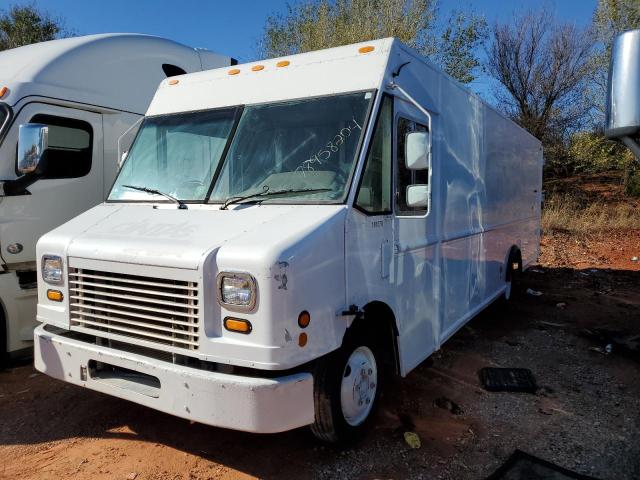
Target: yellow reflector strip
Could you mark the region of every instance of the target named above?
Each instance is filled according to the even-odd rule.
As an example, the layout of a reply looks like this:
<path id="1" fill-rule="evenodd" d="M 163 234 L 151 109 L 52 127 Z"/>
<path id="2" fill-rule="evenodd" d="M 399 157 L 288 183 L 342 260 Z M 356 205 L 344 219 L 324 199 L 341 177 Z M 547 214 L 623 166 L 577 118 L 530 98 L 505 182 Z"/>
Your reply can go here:
<path id="1" fill-rule="evenodd" d="M 175 79 L 172 79 L 168 81 L 168 84 L 171 85 L 175 85 L 179 83 L 179 80 Z"/>
<path id="2" fill-rule="evenodd" d="M 232 69 L 228 71 L 228 74 L 231 75 L 236 75 L 240 73 L 240 69 Z"/>
<path id="3" fill-rule="evenodd" d="M 264 69 L 264 65 L 254 65 L 251 70 L 254 71 L 260 71 Z"/>
<path id="4" fill-rule="evenodd" d="M 286 67 L 290 65 L 290 62 L 286 60 L 282 61 L 281 61 L 276 64 L 277 67 Z"/>
<path id="5" fill-rule="evenodd" d="M 224 325 L 227 330 L 241 333 L 248 334 L 252 331 L 252 326 L 250 322 L 246 320 L 228 317 L 224 318 Z"/>
<path id="6" fill-rule="evenodd" d="M 375 50 L 375 47 L 373 46 L 363 46 L 365 47 L 361 47 L 358 51 L 362 54 L 371 52 Z"/>
<path id="7" fill-rule="evenodd" d="M 8 88 L 5 86 L 4 86 L 0 88 L 0 98 L 3 98 L 8 91 Z"/>
<path id="8" fill-rule="evenodd" d="M 63 293 L 57 290 L 53 290 L 49 289 L 48 291 L 47 289 L 47 297 L 48 299 L 53 301 L 60 302 L 63 300 Z"/>

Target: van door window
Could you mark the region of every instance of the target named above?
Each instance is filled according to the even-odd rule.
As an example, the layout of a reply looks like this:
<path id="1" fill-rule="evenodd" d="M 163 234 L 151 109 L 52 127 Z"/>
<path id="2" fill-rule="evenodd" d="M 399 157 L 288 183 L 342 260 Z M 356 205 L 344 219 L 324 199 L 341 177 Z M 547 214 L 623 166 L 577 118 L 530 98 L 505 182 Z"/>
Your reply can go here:
<path id="1" fill-rule="evenodd" d="M 393 102 L 391 97 L 385 96 L 382 102 L 374 133 L 370 143 L 362 178 L 358 191 L 356 202 L 358 208 L 369 214 L 376 214 L 389 213 L 391 209 L 391 183 L 392 135 L 392 108 Z"/>
<path id="2" fill-rule="evenodd" d="M 49 145 L 46 172 L 44 178 L 49 179 L 76 178 L 87 175 L 91 171 L 92 157 L 92 145 L 93 131 L 90 124 L 84 121 L 48 115 L 37 115 L 30 119 L 31 123 L 40 123 L 49 126 L 48 139 Z"/>
<path id="3" fill-rule="evenodd" d="M 397 168 L 396 191 L 396 211 L 397 215 L 406 216 L 422 216 L 428 214 L 428 206 L 409 206 L 407 200 L 409 192 L 409 187 L 424 187 L 430 193 L 429 177 L 431 166 L 430 159 L 432 155 L 428 155 L 429 161 L 428 167 L 423 169 L 409 169 L 406 165 L 406 146 L 407 136 L 413 132 L 422 132 L 429 133 L 428 127 L 411 120 L 402 117 L 398 119 L 397 130 Z"/>

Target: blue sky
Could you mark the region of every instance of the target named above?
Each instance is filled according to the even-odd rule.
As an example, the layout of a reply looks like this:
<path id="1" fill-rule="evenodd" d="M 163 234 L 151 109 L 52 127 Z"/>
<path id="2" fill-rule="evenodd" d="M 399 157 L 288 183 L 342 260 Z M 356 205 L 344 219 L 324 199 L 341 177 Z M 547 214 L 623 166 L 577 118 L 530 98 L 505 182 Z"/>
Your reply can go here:
<path id="1" fill-rule="evenodd" d="M 35 0 L 36 5 L 54 16 L 64 17 L 67 26 L 80 34 L 87 34 L 111 32 L 129 32 L 144 33 L 167 37 L 191 46 L 205 48 L 237 58 L 240 62 L 256 60 L 256 45 L 262 32 L 265 20 L 269 14 L 285 10 L 287 0 L 114 0 L 103 1 L 79 0 Z M 582 25 L 590 22 L 597 0 L 481 0 L 440 0 L 440 10 L 444 14 L 453 9 L 472 9 L 484 16 L 491 23 L 495 21 L 509 21 L 515 12 L 530 9 L 536 9 L 543 5 L 552 10 L 560 19 Z M 486 95 L 489 89 L 489 82 L 482 77 L 471 86 L 475 90 Z M 15 4 L 31 3 L 32 0 L 0 0 L 0 10 Z"/>

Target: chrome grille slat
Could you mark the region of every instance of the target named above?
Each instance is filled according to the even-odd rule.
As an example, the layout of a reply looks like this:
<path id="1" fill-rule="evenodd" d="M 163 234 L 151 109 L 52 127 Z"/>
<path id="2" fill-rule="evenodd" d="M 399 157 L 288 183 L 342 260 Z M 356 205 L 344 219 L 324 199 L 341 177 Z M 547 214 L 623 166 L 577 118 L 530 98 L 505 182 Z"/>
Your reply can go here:
<path id="1" fill-rule="evenodd" d="M 79 312 L 86 310 L 85 314 L 92 314 L 92 312 L 99 312 L 116 315 L 114 318 L 122 318 L 133 317 L 133 318 L 149 320 L 156 322 L 167 323 L 174 325 L 180 325 L 189 327 L 193 324 L 180 320 L 175 320 L 147 315 L 134 313 L 121 310 L 107 308 L 95 305 L 90 306 L 92 307 L 82 306 L 76 306 L 75 312 Z M 149 325 L 153 325 L 150 322 Z"/>
<path id="2" fill-rule="evenodd" d="M 115 281 L 115 277 L 78 273 L 74 273 L 70 275 L 70 277 L 79 278 L 85 278 L 101 280 Z M 145 281 L 137 280 L 133 281 L 127 280 L 125 281 L 132 283 L 139 285 L 151 286 L 155 286 L 163 288 L 167 288 L 167 285 L 162 283 L 156 282 Z M 197 291 L 197 287 L 181 286 L 180 289 L 185 290 L 190 290 Z M 74 280 L 70 278 L 70 282 L 79 283 Z"/>
<path id="3" fill-rule="evenodd" d="M 159 349 L 169 346 L 189 350 L 197 350 L 199 337 L 198 319 L 199 315 L 198 292 L 198 283 L 194 282 L 76 268 L 70 268 L 69 277 L 69 292 L 71 327 L 94 332 L 98 336 L 107 333 L 121 337 L 131 338 L 131 343 L 135 344 L 136 339 L 157 344 Z"/>
<path id="4" fill-rule="evenodd" d="M 134 296 L 134 295 L 117 294 L 112 292 L 106 292 L 89 290 L 76 287 L 71 290 L 80 294 L 89 293 L 95 296 L 106 297 L 110 298 L 111 297 L 125 300 L 133 302 L 138 302 L 170 306 L 174 306 L 175 302 L 170 301 L 166 300 L 158 300 L 147 297 Z"/>
<path id="5" fill-rule="evenodd" d="M 143 333 L 139 330 L 118 326 L 110 324 L 109 328 L 116 331 L 130 333 L 156 339 L 165 340 L 173 342 L 177 340 L 174 337 L 148 332 Z M 96 326 L 100 327 L 104 325 L 99 322 L 84 320 L 77 318 L 72 318 L 76 322 L 81 323 L 86 326 L 87 325 Z M 178 342 L 190 345 L 196 345 L 196 343 L 190 340 L 181 340 Z"/>
<path id="6" fill-rule="evenodd" d="M 163 309 L 138 305 L 136 308 L 143 311 L 153 312 L 179 316 L 193 318 L 197 318 L 197 315 L 191 313 L 174 311 Z M 131 305 L 126 303 L 120 302 L 110 301 L 97 298 L 92 298 L 92 302 L 105 305 L 120 307 L 131 308 Z M 78 300 L 84 297 L 76 295 L 71 295 L 69 298 Z M 101 307 L 95 306 L 96 310 Z M 159 318 L 158 316 L 153 318 Z"/>
<path id="7" fill-rule="evenodd" d="M 173 298 L 189 299 L 193 297 L 190 295 L 172 293 L 166 292 L 162 292 L 150 290 L 138 289 L 130 287 L 125 287 L 113 285 L 108 285 L 88 282 L 78 281 L 70 281 L 70 284 L 76 284 L 86 286 L 90 286 L 100 288 L 106 288 L 121 291 L 127 291 L 149 295 L 153 295 L 157 296 Z"/>

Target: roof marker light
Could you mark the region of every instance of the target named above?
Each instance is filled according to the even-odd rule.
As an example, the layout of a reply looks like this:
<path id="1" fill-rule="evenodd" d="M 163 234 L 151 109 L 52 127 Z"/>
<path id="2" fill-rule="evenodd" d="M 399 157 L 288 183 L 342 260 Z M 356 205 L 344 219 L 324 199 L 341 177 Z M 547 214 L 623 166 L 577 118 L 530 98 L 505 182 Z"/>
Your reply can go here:
<path id="1" fill-rule="evenodd" d="M 3 98 L 8 91 L 8 88 L 5 86 L 4 86 L 0 88 L 0 98 Z"/>
<path id="2" fill-rule="evenodd" d="M 362 54 L 371 52 L 375 50 L 375 47 L 373 46 L 366 46 L 359 48 L 358 52 Z"/>
<path id="3" fill-rule="evenodd" d="M 171 85 L 175 85 L 179 83 L 179 80 L 175 79 L 172 79 L 168 81 L 168 84 Z"/>
<path id="4" fill-rule="evenodd" d="M 282 60 L 284 61 L 280 61 L 275 65 L 278 67 L 286 67 L 290 65 L 290 61 L 286 60 Z"/>
<path id="5" fill-rule="evenodd" d="M 240 73 L 240 69 L 232 69 L 228 71 L 228 75 L 236 75 Z"/>
<path id="6" fill-rule="evenodd" d="M 251 68 L 252 71 L 260 71 L 264 69 L 264 65 L 256 65 Z"/>

